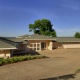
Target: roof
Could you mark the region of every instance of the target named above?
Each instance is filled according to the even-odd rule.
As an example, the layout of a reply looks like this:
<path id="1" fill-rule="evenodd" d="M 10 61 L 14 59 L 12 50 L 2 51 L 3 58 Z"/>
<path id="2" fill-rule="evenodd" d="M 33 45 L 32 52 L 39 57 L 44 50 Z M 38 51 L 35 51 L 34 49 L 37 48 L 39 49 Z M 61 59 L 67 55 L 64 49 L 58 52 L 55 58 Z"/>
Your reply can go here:
<path id="1" fill-rule="evenodd" d="M 25 40 L 51 40 L 61 42 L 80 42 L 80 39 L 79 38 L 71 37 L 51 37 L 43 35 L 35 34 L 31 35 L 26 35 L 20 36 Z"/>
<path id="2" fill-rule="evenodd" d="M 23 42 L 23 38 L 7 38 L 7 40 L 9 40 L 13 42 Z"/>
<path id="3" fill-rule="evenodd" d="M 0 39 L 0 50 L 7 49 L 16 49 L 16 47 Z"/>
<path id="4" fill-rule="evenodd" d="M 26 40 L 23 39 L 25 38 L 9 38 L 7 39 L 15 43 L 26 44 L 28 44 L 28 41 Z"/>
<path id="5" fill-rule="evenodd" d="M 59 42 L 80 42 L 80 39 L 79 38 L 71 37 L 56 37 L 56 40 Z"/>
<path id="6" fill-rule="evenodd" d="M 0 48 L 16 48 L 15 43 L 28 44 L 28 41 L 26 40 L 50 40 L 60 42 L 80 42 L 80 39 L 79 38 L 69 37 L 51 37 L 43 35 L 35 34 L 31 35 L 24 35 L 26 36 L 22 35 L 24 36 L 20 38 L 19 37 L 15 38 L 9 37 L 10 38 L 0 37 Z"/>
<path id="7" fill-rule="evenodd" d="M 79 38 L 71 37 L 51 37 L 43 35 L 35 34 L 31 34 L 33 35 L 26 35 L 24 36 L 23 34 L 22 38 L 25 40 L 51 40 L 61 42 L 80 42 L 80 39 Z"/>
<path id="8" fill-rule="evenodd" d="M 30 36 L 29 34 L 25 34 L 25 35 L 18 36 L 17 38 L 24 38 Z"/>
<path id="9" fill-rule="evenodd" d="M 28 41 L 23 39 L 24 38 L 20 38 L 10 37 L 0 37 L 0 49 L 16 49 L 16 43 L 24 44 L 28 44 Z"/>
<path id="10" fill-rule="evenodd" d="M 50 40 L 60 42 L 79 42 L 80 44 L 80 39 L 79 38 L 69 37 L 51 37 L 43 35 L 35 34 L 31 35 L 25 35 L 24 37 L 24 35 L 20 38 L 21 37 L 14 38 L 16 37 L 8 37 L 10 38 L 6 37 L 0 37 L 0 48 L 1 50 L 6 49 L 16 49 L 16 47 L 15 43 L 28 44 L 28 41 L 26 40 Z"/>
<path id="11" fill-rule="evenodd" d="M 48 36 L 36 34 L 32 34 L 34 35 L 25 36 L 24 39 L 27 40 L 56 40 L 56 39 Z"/>
<path id="12" fill-rule="evenodd" d="M 26 40 L 25 40 L 21 43 L 24 44 L 28 44 L 30 43 Z"/>

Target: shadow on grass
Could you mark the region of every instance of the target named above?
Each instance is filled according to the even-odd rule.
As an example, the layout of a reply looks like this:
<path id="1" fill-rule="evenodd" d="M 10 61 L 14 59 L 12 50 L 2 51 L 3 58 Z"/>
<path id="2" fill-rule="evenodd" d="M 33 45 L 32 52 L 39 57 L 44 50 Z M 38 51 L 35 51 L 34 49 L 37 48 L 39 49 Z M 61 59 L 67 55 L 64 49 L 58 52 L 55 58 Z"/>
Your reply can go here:
<path id="1" fill-rule="evenodd" d="M 70 75 L 66 75 L 55 77 L 51 78 L 41 79 L 39 80 L 65 80 L 74 79 L 76 75 L 77 74 L 68 74 Z"/>

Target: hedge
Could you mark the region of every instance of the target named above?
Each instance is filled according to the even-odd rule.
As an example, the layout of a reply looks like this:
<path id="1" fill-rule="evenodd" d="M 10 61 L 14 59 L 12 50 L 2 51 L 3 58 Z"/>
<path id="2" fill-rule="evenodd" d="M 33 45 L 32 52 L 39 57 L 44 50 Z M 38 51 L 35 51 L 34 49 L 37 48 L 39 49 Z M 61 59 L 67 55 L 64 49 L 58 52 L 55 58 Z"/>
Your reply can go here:
<path id="1" fill-rule="evenodd" d="M 23 61 L 36 59 L 47 58 L 46 56 L 34 55 L 36 56 L 27 55 L 25 56 L 13 57 L 14 58 L 4 59 L 0 59 L 0 66 L 7 64 L 15 63 Z"/>

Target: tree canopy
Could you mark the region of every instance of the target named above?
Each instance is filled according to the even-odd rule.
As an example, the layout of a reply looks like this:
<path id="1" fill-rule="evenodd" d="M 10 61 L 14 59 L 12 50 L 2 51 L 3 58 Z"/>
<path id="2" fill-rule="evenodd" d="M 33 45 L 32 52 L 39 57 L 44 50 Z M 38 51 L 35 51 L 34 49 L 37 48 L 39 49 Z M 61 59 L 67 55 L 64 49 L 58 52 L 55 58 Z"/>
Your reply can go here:
<path id="1" fill-rule="evenodd" d="M 52 30 L 52 26 L 53 26 L 50 21 L 46 19 L 41 19 L 43 20 L 35 20 L 34 24 L 29 24 L 29 31 L 31 31 L 35 34 L 45 35 L 48 36 L 56 37 L 57 35 L 56 36 L 56 32 L 53 28 Z"/>
<path id="2" fill-rule="evenodd" d="M 80 32 L 76 32 L 74 36 L 76 37 L 74 38 L 80 38 Z"/>

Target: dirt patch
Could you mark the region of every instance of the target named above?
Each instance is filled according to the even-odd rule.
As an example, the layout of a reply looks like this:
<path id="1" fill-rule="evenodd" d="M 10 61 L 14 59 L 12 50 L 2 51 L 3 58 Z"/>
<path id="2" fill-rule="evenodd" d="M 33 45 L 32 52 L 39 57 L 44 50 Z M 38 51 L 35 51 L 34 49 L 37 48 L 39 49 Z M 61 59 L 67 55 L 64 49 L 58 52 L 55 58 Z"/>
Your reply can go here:
<path id="1" fill-rule="evenodd" d="M 45 59 L 40 59 L 28 61 L 21 62 L 7 65 L 1 66 L 0 67 L 0 80 L 38 80 L 42 79 L 49 80 L 58 80 L 58 79 L 54 77 L 60 77 L 60 76 L 64 77 L 65 76 L 69 77 L 69 75 L 74 74 L 75 74 L 75 71 L 80 68 L 80 49 L 56 49 L 58 50 L 48 51 L 42 51 L 38 52 L 42 55 L 44 55 L 50 57 Z M 77 76 L 73 75 L 72 76 L 76 77 L 74 78 L 66 78 L 68 79 L 63 78 L 60 80 L 80 80 L 80 74 L 75 75 Z M 52 78 L 54 79 L 49 79 Z"/>

